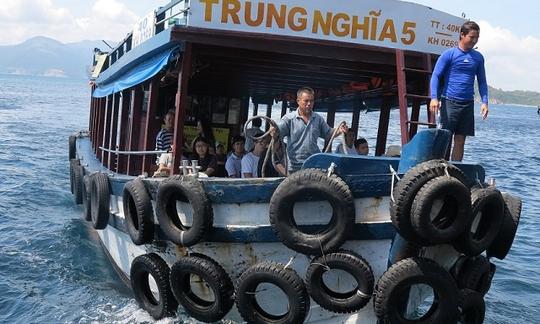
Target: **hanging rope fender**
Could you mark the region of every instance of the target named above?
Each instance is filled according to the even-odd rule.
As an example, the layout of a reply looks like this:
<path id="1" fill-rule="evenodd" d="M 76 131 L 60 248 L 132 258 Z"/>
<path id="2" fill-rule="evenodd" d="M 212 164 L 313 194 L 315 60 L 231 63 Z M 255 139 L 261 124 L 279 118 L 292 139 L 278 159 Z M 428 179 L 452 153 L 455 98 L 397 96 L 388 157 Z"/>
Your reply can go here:
<path id="1" fill-rule="evenodd" d="M 261 170 L 261 177 L 265 178 L 265 169 L 269 158 L 271 157 L 272 167 L 276 164 L 275 157 L 277 153 L 283 157 L 285 172 L 286 172 L 285 176 L 289 175 L 288 174 L 288 164 L 287 155 L 283 152 L 279 151 L 286 146 L 280 138 L 276 144 L 274 137 L 271 136 L 271 138 L 263 163 Z M 279 129 L 275 121 L 270 118 L 266 116 L 257 115 L 248 119 L 245 123 L 243 132 L 247 135 L 246 131 L 250 122 L 256 119 L 263 119 L 267 121 L 271 126 L 267 132 L 260 136 L 249 136 L 255 141 L 262 139 L 271 134 L 272 127 L 279 132 Z"/>
<path id="2" fill-rule="evenodd" d="M 341 121 L 338 126 L 339 127 L 334 128 L 334 130 L 330 139 L 327 145 L 323 151 L 324 153 L 328 153 L 331 149 L 333 141 L 338 135 L 338 133 L 343 125 L 347 125 L 345 121 Z M 346 150 L 345 134 L 342 132 L 340 135 L 341 137 L 343 148 L 344 153 L 348 155 L 347 148 Z"/>

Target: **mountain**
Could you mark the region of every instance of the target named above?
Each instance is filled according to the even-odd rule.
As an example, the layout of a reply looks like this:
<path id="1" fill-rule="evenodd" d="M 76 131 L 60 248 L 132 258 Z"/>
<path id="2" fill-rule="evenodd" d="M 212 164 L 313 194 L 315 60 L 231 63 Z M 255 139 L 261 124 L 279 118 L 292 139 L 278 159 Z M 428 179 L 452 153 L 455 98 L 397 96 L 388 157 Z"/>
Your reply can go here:
<path id="1" fill-rule="evenodd" d="M 101 41 L 84 41 L 73 43 L 62 43 L 50 38 L 40 36 L 29 39 L 21 44 L 4 46 L 0 46 L 0 73 L 49 76 L 83 78 L 88 78 L 87 72 L 92 63 L 93 51 L 94 47 L 105 47 Z"/>
<path id="2" fill-rule="evenodd" d="M 501 89 L 497 89 L 492 87 L 488 87 L 488 91 L 490 100 L 494 103 L 505 104 L 515 104 L 535 106 L 540 106 L 540 93 L 538 92 L 518 90 L 512 91 L 505 91 Z"/>

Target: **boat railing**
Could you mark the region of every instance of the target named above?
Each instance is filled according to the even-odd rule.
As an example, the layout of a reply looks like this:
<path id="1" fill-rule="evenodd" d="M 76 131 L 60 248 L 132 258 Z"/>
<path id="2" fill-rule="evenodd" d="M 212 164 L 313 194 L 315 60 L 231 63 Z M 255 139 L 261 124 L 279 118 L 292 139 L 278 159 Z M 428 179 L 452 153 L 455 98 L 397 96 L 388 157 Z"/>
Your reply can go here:
<path id="1" fill-rule="evenodd" d="M 124 55 L 130 51 L 139 44 L 146 40 L 175 25 L 186 25 L 189 8 L 189 0 L 172 0 L 171 2 L 155 11 L 151 12 L 135 24 L 133 30 L 127 34 L 125 38 L 115 47 L 109 52 L 109 60 L 102 69 L 101 72 L 105 71 L 110 66 L 120 59 Z M 150 19 L 153 23 L 148 23 Z"/>
<path id="2" fill-rule="evenodd" d="M 108 149 L 104 147 L 100 146 L 99 149 L 105 152 L 113 154 L 122 155 L 128 155 L 141 156 L 152 155 L 169 153 L 169 151 L 161 150 L 141 151 L 124 151 Z"/>

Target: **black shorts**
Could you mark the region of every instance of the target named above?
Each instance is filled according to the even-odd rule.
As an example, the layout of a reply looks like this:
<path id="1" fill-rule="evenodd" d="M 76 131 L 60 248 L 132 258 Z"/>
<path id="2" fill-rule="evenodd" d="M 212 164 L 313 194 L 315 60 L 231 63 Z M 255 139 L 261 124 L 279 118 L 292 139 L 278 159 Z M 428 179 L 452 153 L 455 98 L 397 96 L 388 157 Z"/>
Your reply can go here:
<path id="1" fill-rule="evenodd" d="M 475 136 L 474 123 L 474 100 L 466 101 L 458 101 L 446 98 L 441 98 L 441 108 L 440 113 L 442 128 L 449 130 L 454 134 L 468 136 Z"/>

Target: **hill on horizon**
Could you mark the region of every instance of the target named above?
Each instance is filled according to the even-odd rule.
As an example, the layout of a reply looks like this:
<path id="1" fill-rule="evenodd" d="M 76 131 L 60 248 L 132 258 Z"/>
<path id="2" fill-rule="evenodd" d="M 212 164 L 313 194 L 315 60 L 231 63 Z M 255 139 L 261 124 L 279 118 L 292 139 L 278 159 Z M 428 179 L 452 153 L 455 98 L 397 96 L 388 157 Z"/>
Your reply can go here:
<path id="1" fill-rule="evenodd" d="M 94 41 L 88 40 L 72 43 L 63 43 L 48 37 L 38 36 L 29 39 L 19 44 L 0 46 L 0 73 L 8 74 L 61 77 L 88 78 L 88 71 L 92 63 L 93 53 L 93 48 L 98 47 L 103 48 L 105 45 L 100 41 Z"/>

